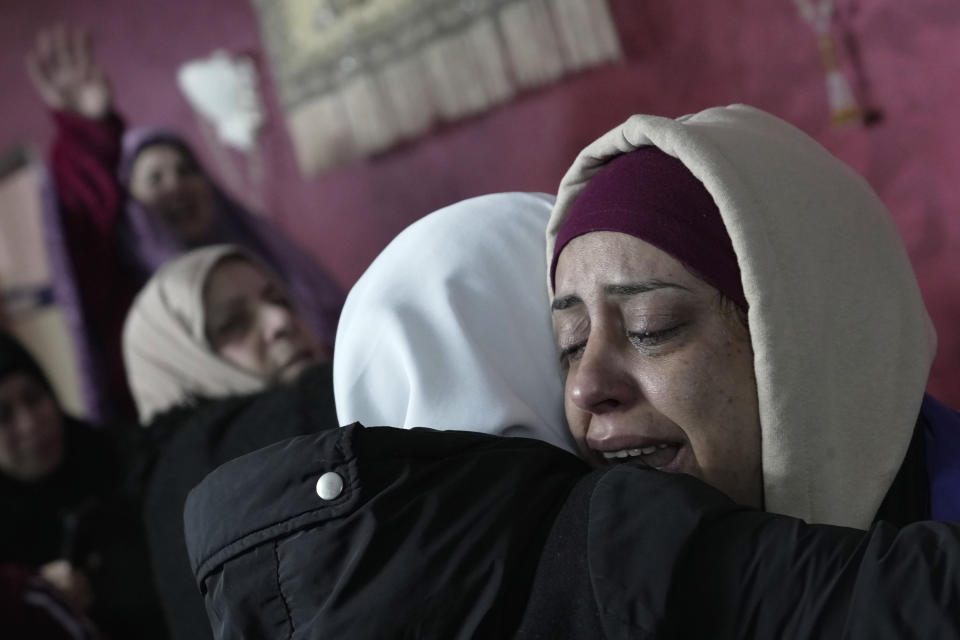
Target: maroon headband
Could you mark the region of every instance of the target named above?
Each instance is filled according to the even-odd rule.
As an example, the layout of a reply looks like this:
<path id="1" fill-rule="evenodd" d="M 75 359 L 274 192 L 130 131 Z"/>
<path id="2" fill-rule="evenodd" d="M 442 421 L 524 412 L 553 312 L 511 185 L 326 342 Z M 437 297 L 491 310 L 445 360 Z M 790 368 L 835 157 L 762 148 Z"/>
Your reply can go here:
<path id="1" fill-rule="evenodd" d="M 628 234 L 649 243 L 680 261 L 745 311 L 748 307 L 743 291 L 737 259 L 717 206 L 703 184 L 677 159 L 652 146 L 646 146 L 617 157 L 604 166 L 574 201 L 556 239 L 550 274 L 551 282 L 555 287 L 555 273 L 559 255 L 568 242 L 574 238 L 595 231 L 610 231 Z"/>

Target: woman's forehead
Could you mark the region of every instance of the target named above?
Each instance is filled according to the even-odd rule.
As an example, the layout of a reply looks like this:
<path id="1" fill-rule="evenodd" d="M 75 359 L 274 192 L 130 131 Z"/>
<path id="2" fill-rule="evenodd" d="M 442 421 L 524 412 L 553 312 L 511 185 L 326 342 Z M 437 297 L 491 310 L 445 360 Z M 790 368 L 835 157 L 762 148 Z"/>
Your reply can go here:
<path id="1" fill-rule="evenodd" d="M 140 147 L 135 154 L 132 166 L 132 173 L 137 173 L 139 167 L 150 167 L 160 164 L 172 162 L 177 162 L 190 159 L 185 150 L 173 142 L 163 141 L 158 141 L 154 142 L 150 142 Z"/>
<path id="2" fill-rule="evenodd" d="M 247 290 L 258 290 L 266 284 L 274 282 L 272 277 L 261 268 L 243 255 L 229 255 L 218 261 L 216 265 L 212 267 L 206 278 L 204 294 L 207 302 L 213 304 Z"/>
<path id="3" fill-rule="evenodd" d="M 573 294 L 585 295 L 589 290 L 616 285 L 628 285 L 654 281 L 668 282 L 695 290 L 707 285 L 694 275 L 680 262 L 662 250 L 631 235 L 609 231 L 597 231 L 574 238 L 564 248 L 559 257 L 557 265 L 555 294 L 557 298 Z"/>

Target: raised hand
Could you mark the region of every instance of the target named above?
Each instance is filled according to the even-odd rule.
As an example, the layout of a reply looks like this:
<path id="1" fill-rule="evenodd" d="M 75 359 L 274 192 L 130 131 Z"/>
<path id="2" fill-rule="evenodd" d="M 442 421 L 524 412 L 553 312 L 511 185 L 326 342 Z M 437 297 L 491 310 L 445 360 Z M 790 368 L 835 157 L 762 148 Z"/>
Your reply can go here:
<path id="1" fill-rule="evenodd" d="M 108 79 L 94 58 L 89 33 L 80 29 L 57 26 L 39 32 L 34 50 L 27 55 L 27 67 L 29 76 L 43 100 L 52 109 L 68 111 L 93 119 L 98 119 L 108 114 L 112 107 L 112 93 Z"/>

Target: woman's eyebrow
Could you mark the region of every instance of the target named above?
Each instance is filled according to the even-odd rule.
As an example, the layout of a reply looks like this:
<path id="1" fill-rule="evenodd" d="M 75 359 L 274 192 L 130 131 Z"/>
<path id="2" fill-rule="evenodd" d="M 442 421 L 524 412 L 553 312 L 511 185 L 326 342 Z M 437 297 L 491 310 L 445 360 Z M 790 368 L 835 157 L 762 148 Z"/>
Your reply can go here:
<path id="1" fill-rule="evenodd" d="M 654 279 L 638 282 L 611 284 L 605 285 L 603 289 L 605 294 L 609 296 L 632 296 L 666 288 L 673 288 L 685 291 L 690 291 L 687 287 L 674 283 Z M 574 293 L 567 296 L 556 298 L 550 306 L 553 311 L 565 310 L 583 303 L 582 299 Z"/>
<path id="2" fill-rule="evenodd" d="M 578 296 L 573 294 L 559 298 L 555 298 L 551 306 L 552 311 L 565 310 L 582 303 L 582 299 Z"/>
<path id="3" fill-rule="evenodd" d="M 674 288 L 689 291 L 689 289 L 679 284 L 655 280 L 646 280 L 648 281 L 618 284 L 611 284 L 604 286 L 604 294 L 611 296 L 632 296 L 665 288 Z"/>

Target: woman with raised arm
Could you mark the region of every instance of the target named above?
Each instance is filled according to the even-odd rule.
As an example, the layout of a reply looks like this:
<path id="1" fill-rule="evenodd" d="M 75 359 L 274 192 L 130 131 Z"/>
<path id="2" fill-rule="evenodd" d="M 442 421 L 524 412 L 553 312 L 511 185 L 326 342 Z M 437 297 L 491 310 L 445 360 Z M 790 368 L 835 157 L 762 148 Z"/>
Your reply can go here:
<path id="1" fill-rule="evenodd" d="M 59 27 L 40 32 L 35 49 L 28 57 L 28 69 L 39 94 L 50 109 L 58 131 L 51 152 L 52 187 L 47 220 L 58 299 L 65 307 L 80 355 L 88 403 L 92 416 L 113 417 L 133 413 L 125 387 L 119 340 L 125 314 L 137 290 L 164 261 L 190 248 L 227 242 L 243 246 L 268 265 L 282 278 L 329 358 L 343 294 L 321 267 L 271 223 L 250 213 L 216 185 L 186 141 L 175 133 L 154 129 L 125 130 L 125 123 L 115 109 L 109 80 L 93 54 L 89 36 L 80 30 Z"/>

